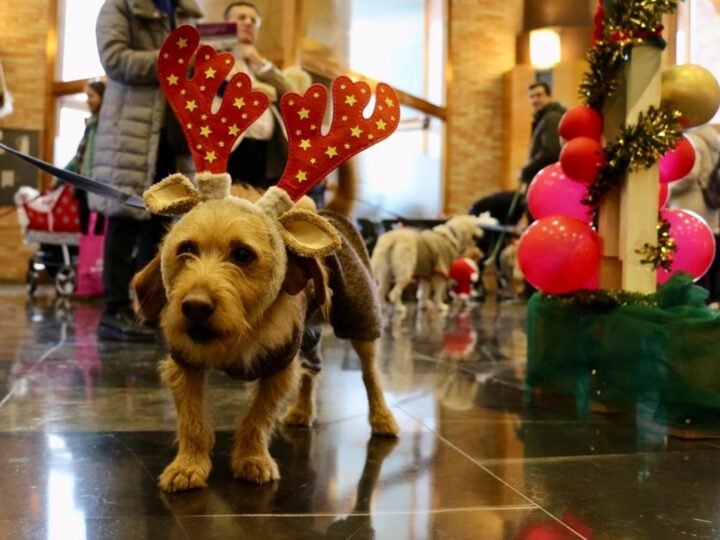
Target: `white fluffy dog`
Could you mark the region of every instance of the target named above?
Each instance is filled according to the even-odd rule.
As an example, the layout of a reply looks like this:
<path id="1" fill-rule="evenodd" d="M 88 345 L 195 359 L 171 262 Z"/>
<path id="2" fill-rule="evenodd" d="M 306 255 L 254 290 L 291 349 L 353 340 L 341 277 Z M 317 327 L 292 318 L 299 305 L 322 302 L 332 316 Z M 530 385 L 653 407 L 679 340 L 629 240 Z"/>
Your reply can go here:
<path id="1" fill-rule="evenodd" d="M 448 308 L 444 301 L 448 278 L 448 273 L 453 260 L 484 235 L 480 225 L 483 218 L 467 215 L 453 217 L 445 223 L 428 230 L 406 228 L 390 231 L 381 235 L 374 249 L 371 260 L 371 268 L 379 284 L 381 299 L 385 300 L 389 296 L 389 300 L 395 307 L 395 318 L 404 318 L 407 309 L 402 302 L 402 291 L 416 278 L 420 279 L 419 298 L 421 307 L 435 307 L 444 313 Z"/>

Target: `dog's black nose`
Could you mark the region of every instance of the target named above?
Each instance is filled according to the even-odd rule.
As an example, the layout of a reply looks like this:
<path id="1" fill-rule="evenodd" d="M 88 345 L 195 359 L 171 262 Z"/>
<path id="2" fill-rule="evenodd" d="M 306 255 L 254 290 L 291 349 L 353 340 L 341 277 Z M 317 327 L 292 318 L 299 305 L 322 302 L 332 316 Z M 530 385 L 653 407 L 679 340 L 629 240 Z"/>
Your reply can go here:
<path id="1" fill-rule="evenodd" d="M 201 292 L 191 292 L 183 299 L 181 309 L 185 317 L 193 321 L 198 322 L 205 321 L 211 317 L 216 308 L 215 302 L 207 293 Z"/>

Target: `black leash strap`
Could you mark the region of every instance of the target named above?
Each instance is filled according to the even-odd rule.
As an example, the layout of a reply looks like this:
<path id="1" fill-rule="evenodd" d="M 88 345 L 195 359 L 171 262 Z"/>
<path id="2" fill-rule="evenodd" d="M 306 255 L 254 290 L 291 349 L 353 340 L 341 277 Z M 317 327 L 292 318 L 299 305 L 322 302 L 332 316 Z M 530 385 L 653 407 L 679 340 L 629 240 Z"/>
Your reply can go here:
<path id="1" fill-rule="evenodd" d="M 142 199 L 136 196 L 125 193 L 113 187 L 83 176 L 73 172 L 58 168 L 50 164 L 12 148 L 0 142 L 0 148 L 42 170 L 51 174 L 61 180 L 76 187 L 103 197 L 113 199 L 132 207 L 145 209 L 145 207 Z"/>

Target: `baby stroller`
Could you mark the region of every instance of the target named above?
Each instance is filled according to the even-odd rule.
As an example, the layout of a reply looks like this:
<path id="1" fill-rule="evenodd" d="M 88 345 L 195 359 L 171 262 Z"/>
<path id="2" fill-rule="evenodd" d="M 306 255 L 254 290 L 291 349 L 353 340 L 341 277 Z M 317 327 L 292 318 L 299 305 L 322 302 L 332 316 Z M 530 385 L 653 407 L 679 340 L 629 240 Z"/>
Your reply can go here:
<path id="1" fill-rule="evenodd" d="M 44 274 L 54 281 L 56 292 L 59 298 L 66 298 L 73 293 L 77 284 L 77 273 L 78 247 L 80 242 L 81 232 L 78 201 L 74 198 L 71 185 L 63 184 L 41 194 L 35 189 L 28 187 L 21 188 L 15 195 L 15 202 L 25 242 L 29 244 L 39 244 L 39 249 L 30 257 L 26 278 L 29 297 L 33 297 L 39 282 Z"/>

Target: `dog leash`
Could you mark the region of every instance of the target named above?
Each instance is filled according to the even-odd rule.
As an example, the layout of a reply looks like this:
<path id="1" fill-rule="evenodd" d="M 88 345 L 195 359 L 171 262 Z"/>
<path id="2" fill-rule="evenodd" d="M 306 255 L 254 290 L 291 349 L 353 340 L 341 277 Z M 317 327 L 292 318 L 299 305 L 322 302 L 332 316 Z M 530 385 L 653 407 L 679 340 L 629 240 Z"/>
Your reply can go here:
<path id="1" fill-rule="evenodd" d="M 488 266 L 495 263 L 495 261 L 499 253 L 507 232 L 508 232 L 506 226 L 501 230 L 490 256 L 483 264 L 483 266 Z M 521 196 L 523 195 L 523 191 L 522 184 L 520 184 L 514 195 L 508 210 L 505 220 L 507 222 L 515 209 Z"/>
<path id="2" fill-rule="evenodd" d="M 46 162 L 17 150 L 0 142 L 0 149 L 4 150 L 12 155 L 29 163 L 35 167 L 51 174 L 61 180 L 73 186 L 98 195 L 104 197 L 116 200 L 122 203 L 132 207 L 144 209 L 145 207 L 142 199 L 136 196 L 128 194 L 108 185 L 95 180 L 67 170 L 56 167 Z"/>

